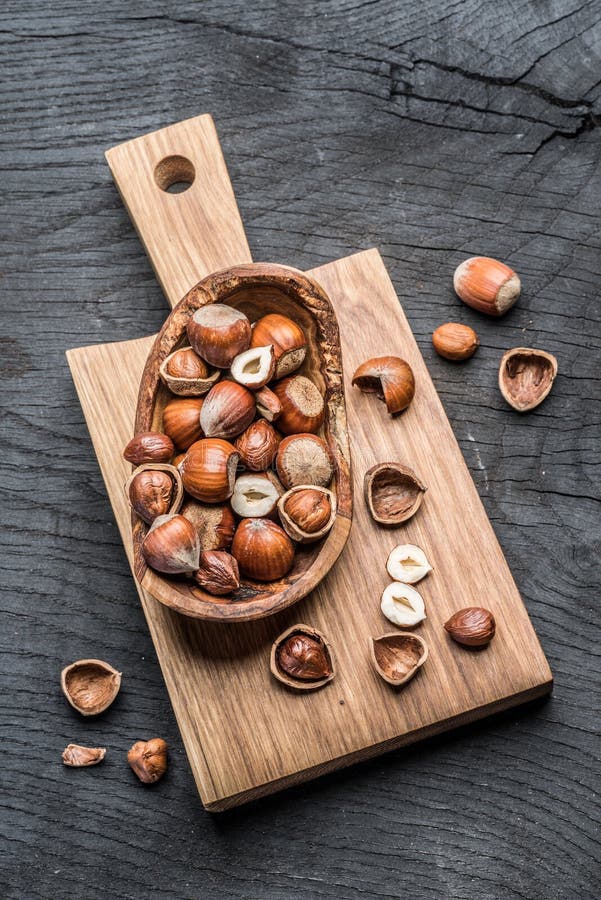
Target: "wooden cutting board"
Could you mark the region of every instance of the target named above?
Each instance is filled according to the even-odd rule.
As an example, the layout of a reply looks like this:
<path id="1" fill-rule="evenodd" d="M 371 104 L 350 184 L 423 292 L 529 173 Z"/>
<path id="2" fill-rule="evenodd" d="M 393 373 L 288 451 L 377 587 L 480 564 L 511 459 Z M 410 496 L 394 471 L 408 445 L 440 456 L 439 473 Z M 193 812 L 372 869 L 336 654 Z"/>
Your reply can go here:
<path id="1" fill-rule="evenodd" d="M 170 611 L 137 587 L 202 802 L 208 810 L 222 810 L 540 696 L 552 690 L 551 672 L 378 251 L 368 250 L 310 271 L 331 297 L 340 324 L 356 501 L 351 535 L 341 558 L 315 592 L 283 614 L 253 623 L 217 624 L 188 619 Z M 113 176 L 170 303 L 175 304 L 195 282 L 213 270 L 252 259 L 211 118 L 201 116 L 114 148 L 106 154 Z M 140 375 L 154 337 L 137 340 L 70 350 L 68 359 L 128 558 L 132 562 L 130 512 L 122 489 L 129 471 L 120 451 L 131 436 Z M 416 678 L 399 692 L 383 682 L 370 667 L 368 637 L 392 630 L 379 608 L 380 594 L 389 580 L 384 567 L 390 549 L 400 542 L 422 546 L 435 570 L 418 586 L 426 602 L 427 620 L 418 630 L 431 647 L 429 659 Z M 273 679 L 268 668 L 272 639 L 294 622 L 305 622 L 325 632 L 335 648 L 338 676 L 321 691 L 294 694 Z M 416 518 L 396 530 L 384 530 L 371 521 L 363 504 L 362 485 L 365 469 L 383 460 L 397 460 L 412 466 L 429 488 Z M 391 353 L 404 357 L 414 369 L 418 390 L 409 411 L 392 421 L 376 397 L 360 394 L 349 382 L 356 365 L 369 357 Z M 472 604 L 489 607 L 497 619 L 497 636 L 484 652 L 470 652 L 451 642 L 442 626 L 453 611 Z M 175 155 L 157 171 L 161 183 L 195 174 L 192 186 L 183 193 L 167 193 L 155 182 L 156 165 Z"/>

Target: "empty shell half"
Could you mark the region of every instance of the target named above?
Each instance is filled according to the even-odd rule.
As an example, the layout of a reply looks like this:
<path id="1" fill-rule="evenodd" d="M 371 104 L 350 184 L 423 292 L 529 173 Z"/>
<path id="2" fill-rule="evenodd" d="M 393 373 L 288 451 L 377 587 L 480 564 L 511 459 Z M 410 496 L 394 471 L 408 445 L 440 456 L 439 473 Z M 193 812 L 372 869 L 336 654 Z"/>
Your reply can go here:
<path id="1" fill-rule="evenodd" d="M 394 686 L 403 685 L 411 679 L 425 662 L 428 656 L 428 647 L 423 639 L 411 633 L 395 632 L 385 634 L 379 637 L 370 639 L 370 650 L 372 663 L 377 673 L 388 683 Z"/>
<path id="2" fill-rule="evenodd" d="M 384 462 L 374 466 L 366 472 L 364 480 L 364 493 L 366 502 L 371 515 L 376 522 L 388 526 L 397 526 L 408 520 L 418 511 L 427 488 L 412 469 L 397 462 Z"/>
<path id="3" fill-rule="evenodd" d="M 390 622 L 401 627 L 414 627 L 426 618 L 425 607 L 423 599 L 417 590 L 409 585 L 394 581 L 388 585 L 383 592 L 381 602 L 381 611 Z"/>
<path id="4" fill-rule="evenodd" d="M 121 683 L 121 674 L 106 662 L 96 659 L 81 659 L 64 668 L 61 674 L 61 687 L 70 705 L 83 715 L 88 716 L 98 715 L 106 710 L 114 701 L 119 691 Z"/>
<path id="5" fill-rule="evenodd" d="M 539 405 L 548 395 L 553 385 L 558 369 L 557 359 L 548 352 L 531 348 L 515 348 L 508 351 L 503 355 L 499 370 L 499 387 L 502 394 L 507 403 L 519 412 L 527 412 Z"/>
<path id="6" fill-rule="evenodd" d="M 415 584 L 425 577 L 432 569 L 424 552 L 418 546 L 407 544 L 396 546 L 390 553 L 386 565 L 388 573 L 395 581 L 407 584 Z"/>

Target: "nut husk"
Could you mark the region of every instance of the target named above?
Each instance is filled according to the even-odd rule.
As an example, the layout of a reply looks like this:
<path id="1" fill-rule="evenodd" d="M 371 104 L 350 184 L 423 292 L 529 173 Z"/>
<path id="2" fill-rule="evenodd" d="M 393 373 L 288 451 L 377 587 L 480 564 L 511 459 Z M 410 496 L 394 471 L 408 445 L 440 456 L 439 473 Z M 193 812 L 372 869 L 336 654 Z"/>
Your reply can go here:
<path id="1" fill-rule="evenodd" d="M 175 466 L 167 464 L 142 464 L 132 473 L 125 486 L 125 491 L 134 512 L 150 525 L 158 516 L 177 512 L 182 503 L 183 495 L 183 487 L 180 473 Z"/>
<path id="2" fill-rule="evenodd" d="M 364 478 L 364 493 L 367 506 L 373 519 L 382 525 L 394 527 L 408 520 L 418 511 L 427 488 L 410 467 L 394 462 L 384 462 L 374 466 L 367 471 Z"/>
<path id="3" fill-rule="evenodd" d="M 388 413 L 392 416 L 403 411 L 410 405 L 415 393 L 415 383 L 413 371 L 407 362 L 395 356 L 384 356 L 368 360 L 360 365 L 356 370 L 351 383 L 365 393 L 376 393 L 377 397 L 385 402 Z"/>
<path id="4" fill-rule="evenodd" d="M 527 412 L 538 406 L 547 396 L 551 389 L 558 370 L 557 359 L 548 352 L 531 348 L 518 347 L 507 351 L 502 357 L 498 377 L 500 390 L 507 403 L 519 412 Z"/>
<path id="5" fill-rule="evenodd" d="M 334 678 L 335 674 L 334 660 L 331 646 L 323 634 L 310 626 L 303 624 L 297 624 L 284 631 L 274 642 L 271 649 L 270 668 L 274 677 L 289 687 L 299 690 L 315 690 L 326 684 Z"/>
<path id="6" fill-rule="evenodd" d="M 370 654 L 373 666 L 380 677 L 388 683 L 394 686 L 400 686 L 408 682 L 417 672 L 425 662 L 428 656 L 428 648 L 426 642 L 418 636 L 412 633 L 396 631 L 384 634 L 376 638 L 370 638 Z"/>
<path id="7" fill-rule="evenodd" d="M 279 500 L 277 506 L 282 526 L 291 539 L 303 544 L 307 544 L 315 542 L 323 538 L 331 529 L 336 518 L 336 497 L 330 490 L 312 485 L 299 485 L 286 492 Z"/>
<path id="8" fill-rule="evenodd" d="M 104 760 L 106 753 L 106 748 L 94 748 L 69 743 L 62 754 L 62 758 L 64 765 L 71 767 L 87 767 L 96 765 Z"/>
<path id="9" fill-rule="evenodd" d="M 470 647 L 482 647 L 487 645 L 495 635 L 496 625 L 494 617 L 490 611 L 481 607 L 468 607 L 458 611 L 444 624 L 444 628 L 457 643 Z"/>
<path id="10" fill-rule="evenodd" d="M 167 744 L 163 739 L 154 738 L 148 741 L 139 741 L 134 744 L 129 751 L 127 757 L 129 765 L 140 780 L 147 784 L 156 783 L 165 774 L 167 767 Z"/>
<path id="11" fill-rule="evenodd" d="M 104 661 L 97 659 L 82 659 L 74 662 L 63 669 L 61 673 L 61 686 L 64 694 L 71 706 L 84 716 L 95 716 L 105 711 L 114 701 L 119 691 L 121 683 L 121 673 Z"/>

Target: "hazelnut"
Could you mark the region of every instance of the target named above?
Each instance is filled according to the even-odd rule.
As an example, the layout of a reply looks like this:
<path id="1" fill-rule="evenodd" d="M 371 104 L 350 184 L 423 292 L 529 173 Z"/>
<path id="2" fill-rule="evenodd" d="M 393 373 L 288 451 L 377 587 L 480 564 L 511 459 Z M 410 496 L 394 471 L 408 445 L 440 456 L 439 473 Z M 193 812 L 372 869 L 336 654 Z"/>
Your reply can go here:
<path id="1" fill-rule="evenodd" d="M 181 514 L 191 522 L 195 528 L 199 537 L 201 551 L 208 550 L 225 550 L 231 545 L 236 528 L 236 521 L 229 505 L 220 505 L 200 503 L 194 500 L 187 500 L 181 508 Z"/>
<path id="2" fill-rule="evenodd" d="M 64 765 L 71 767 L 87 767 L 95 765 L 103 761 L 106 754 L 106 748 L 94 748 L 69 743 L 62 754 L 62 758 Z"/>
<path id="3" fill-rule="evenodd" d="M 273 345 L 262 347 L 253 347 L 236 356 L 232 362 L 230 371 L 233 379 L 240 384 L 250 389 L 259 389 L 265 386 L 273 377 L 275 369 L 275 361 Z"/>
<path id="4" fill-rule="evenodd" d="M 485 257 L 472 257 L 461 263 L 455 271 L 453 281 L 455 291 L 463 302 L 481 312 L 494 316 L 500 316 L 507 312 L 515 303 L 520 295 L 521 286 L 519 277 L 511 268 L 496 259 Z"/>
<path id="5" fill-rule="evenodd" d="M 481 647 L 487 645 L 495 635 L 496 625 L 493 615 L 487 609 L 479 607 L 470 607 L 459 610 L 444 624 L 444 628 L 457 643 L 470 647 Z"/>
<path id="6" fill-rule="evenodd" d="M 155 519 L 143 541 L 141 548 L 144 558 L 149 566 L 155 570 L 167 574 L 181 574 L 193 572 L 197 569 L 200 550 L 199 539 L 194 526 L 183 515 L 163 515 Z"/>
<path id="7" fill-rule="evenodd" d="M 139 779 L 144 783 L 150 784 L 159 781 L 167 771 L 167 745 L 165 741 L 159 738 L 154 738 L 148 741 L 138 741 L 132 746 L 127 755 L 127 759 L 130 766 Z"/>
<path id="8" fill-rule="evenodd" d="M 254 395 L 248 389 L 233 381 L 221 381 L 214 386 L 206 396 L 200 414 L 200 426 L 206 438 L 232 438 L 243 432 L 250 424 L 254 418 L 256 410 Z"/>
<path id="9" fill-rule="evenodd" d="M 253 580 L 264 582 L 274 581 L 284 577 L 292 567 L 294 560 L 294 547 L 290 539 L 280 526 L 266 518 L 248 518 L 241 521 L 234 536 L 231 552 L 238 562 L 241 572 Z"/>
<path id="10" fill-rule="evenodd" d="M 173 455 L 175 449 L 172 441 L 168 435 L 156 432 L 142 432 L 130 440 L 123 452 L 124 458 L 134 466 L 138 466 L 144 463 L 164 463 L 169 461 Z"/>
<path id="11" fill-rule="evenodd" d="M 177 511 L 183 496 L 183 488 L 179 472 L 175 466 L 164 464 L 146 464 L 137 468 L 126 483 L 126 492 L 133 510 L 147 523 L 151 524 L 157 516 Z"/>
<path id="12" fill-rule="evenodd" d="M 270 473 L 244 474 L 236 479 L 233 493 L 230 501 L 233 512 L 242 518 L 265 517 L 271 516 L 275 510 L 278 500 L 282 493 L 282 489 L 276 477 Z"/>
<path id="13" fill-rule="evenodd" d="M 406 584 L 395 581 L 385 588 L 381 600 L 381 611 L 390 622 L 401 627 L 414 627 L 426 618 L 424 601 L 417 590 Z"/>
<path id="14" fill-rule="evenodd" d="M 396 414 L 406 409 L 413 399 L 415 391 L 415 384 L 413 372 L 408 363 L 396 356 L 386 356 L 371 359 L 361 364 L 356 370 L 351 383 L 365 393 L 376 393 L 379 399 L 384 401 L 390 415 Z"/>
<path id="15" fill-rule="evenodd" d="M 275 378 L 281 378 L 291 373 L 300 367 L 305 358 L 306 352 L 306 340 L 303 330 L 291 319 L 281 314 L 273 313 L 260 318 L 253 327 L 250 347 L 254 348 L 273 345 L 276 366 L 275 371 Z"/>
<path id="16" fill-rule="evenodd" d="M 282 405 L 282 411 L 278 419 L 278 429 L 285 434 L 314 433 L 318 431 L 324 419 L 324 399 L 315 384 L 303 375 L 293 375 L 276 383 L 273 390 Z"/>
<path id="17" fill-rule="evenodd" d="M 300 543 L 305 544 L 316 542 L 325 536 L 333 526 L 336 516 L 336 499 L 333 493 L 325 488 L 316 487 L 311 485 L 303 485 L 294 487 L 281 497 L 278 503 L 278 509 L 282 525 L 287 534 L 294 540 Z"/>
<path id="18" fill-rule="evenodd" d="M 326 638 L 315 629 L 303 624 L 297 624 L 288 629 L 274 641 L 271 651 L 270 666 L 272 674 L 280 681 L 289 687 L 301 690 L 310 690 L 319 688 L 332 680 L 335 674 L 332 650 Z"/>
<path id="19" fill-rule="evenodd" d="M 480 343 L 476 332 L 468 326 L 462 324 L 449 322 L 440 326 L 432 334 L 432 342 L 435 349 L 440 356 L 452 361 L 461 361 L 470 358 L 476 351 Z"/>
<path id="20" fill-rule="evenodd" d="M 65 667 L 61 673 L 61 688 L 70 705 L 84 716 L 95 716 L 105 711 L 114 701 L 119 691 L 121 683 L 121 673 L 104 661 L 96 659 L 81 659 Z"/>
<path id="21" fill-rule="evenodd" d="M 221 503 L 229 498 L 233 492 L 239 455 L 233 445 L 224 440 L 213 438 L 198 441 L 190 447 L 180 467 L 184 488 L 193 498 L 209 503 Z"/>
<path id="22" fill-rule="evenodd" d="M 263 419 L 257 419 L 235 440 L 235 446 L 240 455 L 240 460 L 250 471 L 259 472 L 267 469 L 273 464 L 279 443 L 279 436 L 271 424 Z"/>
<path id="23" fill-rule="evenodd" d="M 284 438 L 279 445 L 276 458 L 276 469 L 281 482 L 287 490 L 297 485 L 306 484 L 325 487 L 330 483 L 334 473 L 334 466 L 332 456 L 327 445 L 323 439 L 313 434 L 296 434 Z"/>
<path id="24" fill-rule="evenodd" d="M 397 462 L 386 462 L 375 465 L 366 472 L 364 479 L 364 490 L 365 500 L 372 518 L 380 524 L 392 527 L 397 526 L 410 519 L 420 508 L 426 487 L 413 470 Z"/>
<path id="25" fill-rule="evenodd" d="M 257 412 L 269 422 L 273 422 L 278 418 L 282 411 L 282 407 L 280 401 L 274 392 L 266 386 L 255 392 L 255 397 Z"/>
<path id="26" fill-rule="evenodd" d="M 530 348 L 516 348 L 506 352 L 501 361 L 498 378 L 500 391 L 509 405 L 519 412 L 527 412 L 538 406 L 548 395 L 553 385 L 558 369 L 557 360 L 553 355 L 544 351 Z"/>
<path id="27" fill-rule="evenodd" d="M 220 369 L 229 368 L 234 358 L 249 347 L 251 336 L 251 326 L 247 317 L 240 311 L 224 304 L 212 303 L 201 307 L 194 312 L 187 324 L 187 333 L 191 346 L 200 357 L 211 365 Z"/>
<path id="28" fill-rule="evenodd" d="M 170 400 L 166 405 L 163 411 L 163 427 L 167 435 L 172 439 L 173 443 L 178 450 L 186 450 L 203 436 L 200 421 L 200 415 L 203 404 L 203 398 L 184 397 Z"/>
<path id="29" fill-rule="evenodd" d="M 398 545 L 390 552 L 386 565 L 388 573 L 395 581 L 407 584 L 415 584 L 425 577 L 432 569 L 423 550 L 414 545 Z"/>
<path id="30" fill-rule="evenodd" d="M 163 382 L 171 392 L 180 396 L 200 396 L 206 394 L 215 383 L 219 380 L 221 373 L 217 368 L 210 372 L 207 365 L 195 352 L 191 347 L 184 347 L 173 352 L 159 365 L 159 374 Z"/>
<path id="31" fill-rule="evenodd" d="M 370 639 L 370 653 L 373 666 L 380 677 L 388 683 L 394 686 L 400 686 L 412 679 L 428 658 L 428 648 L 426 642 L 421 638 L 411 633 L 394 632 L 385 634 L 379 637 Z"/>
<path id="32" fill-rule="evenodd" d="M 240 584 L 238 562 L 229 552 L 208 550 L 201 552 L 198 570 L 194 574 L 194 578 L 201 588 L 209 593 L 218 596 L 226 595 L 239 588 Z"/>

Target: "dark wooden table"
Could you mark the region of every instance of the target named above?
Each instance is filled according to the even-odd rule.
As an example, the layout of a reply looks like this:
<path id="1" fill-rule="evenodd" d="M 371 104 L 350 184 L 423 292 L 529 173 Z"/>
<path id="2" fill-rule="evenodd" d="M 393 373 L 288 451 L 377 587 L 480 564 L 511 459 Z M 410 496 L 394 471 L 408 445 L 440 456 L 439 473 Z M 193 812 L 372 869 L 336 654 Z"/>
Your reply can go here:
<path id="1" fill-rule="evenodd" d="M 2 289 L 1 344 L 2 756 L 0 895 L 5 898 L 226 898 L 359 900 L 365 898 L 584 898 L 599 896 L 599 669 L 600 243 L 601 1 L 572 0 L 537 2 L 401 2 L 394 0 L 315 2 L 49 2 L 7 0 L 2 17 Z M 381 250 L 555 673 L 553 699 L 399 752 L 221 817 L 211 817 L 200 806 L 63 353 L 71 346 L 133 338 L 159 329 L 167 307 L 110 178 L 102 152 L 111 145 L 200 112 L 213 112 L 255 258 L 284 261 L 305 269 L 375 244 Z M 451 290 L 451 273 L 462 257 L 489 254 L 509 262 L 523 278 L 520 304 L 501 321 L 487 320 L 461 305 Z M 540 346 L 558 356 L 560 373 L 550 398 L 537 411 L 521 417 L 506 407 L 496 388 L 496 372 L 502 350 L 514 345 Z M 98 720 L 85 722 L 64 702 L 57 677 L 63 664 L 85 655 L 104 657 L 125 673 L 123 690 L 113 708 Z M 163 735 L 172 749 L 166 780 L 149 790 L 137 783 L 123 756 L 135 738 Z M 429 338 L 435 325 L 457 318 L 478 328 L 483 345 L 471 364 L 453 366 L 434 355 Z M 59 754 L 70 740 L 110 748 L 104 765 L 88 772 L 63 769 Z"/>

